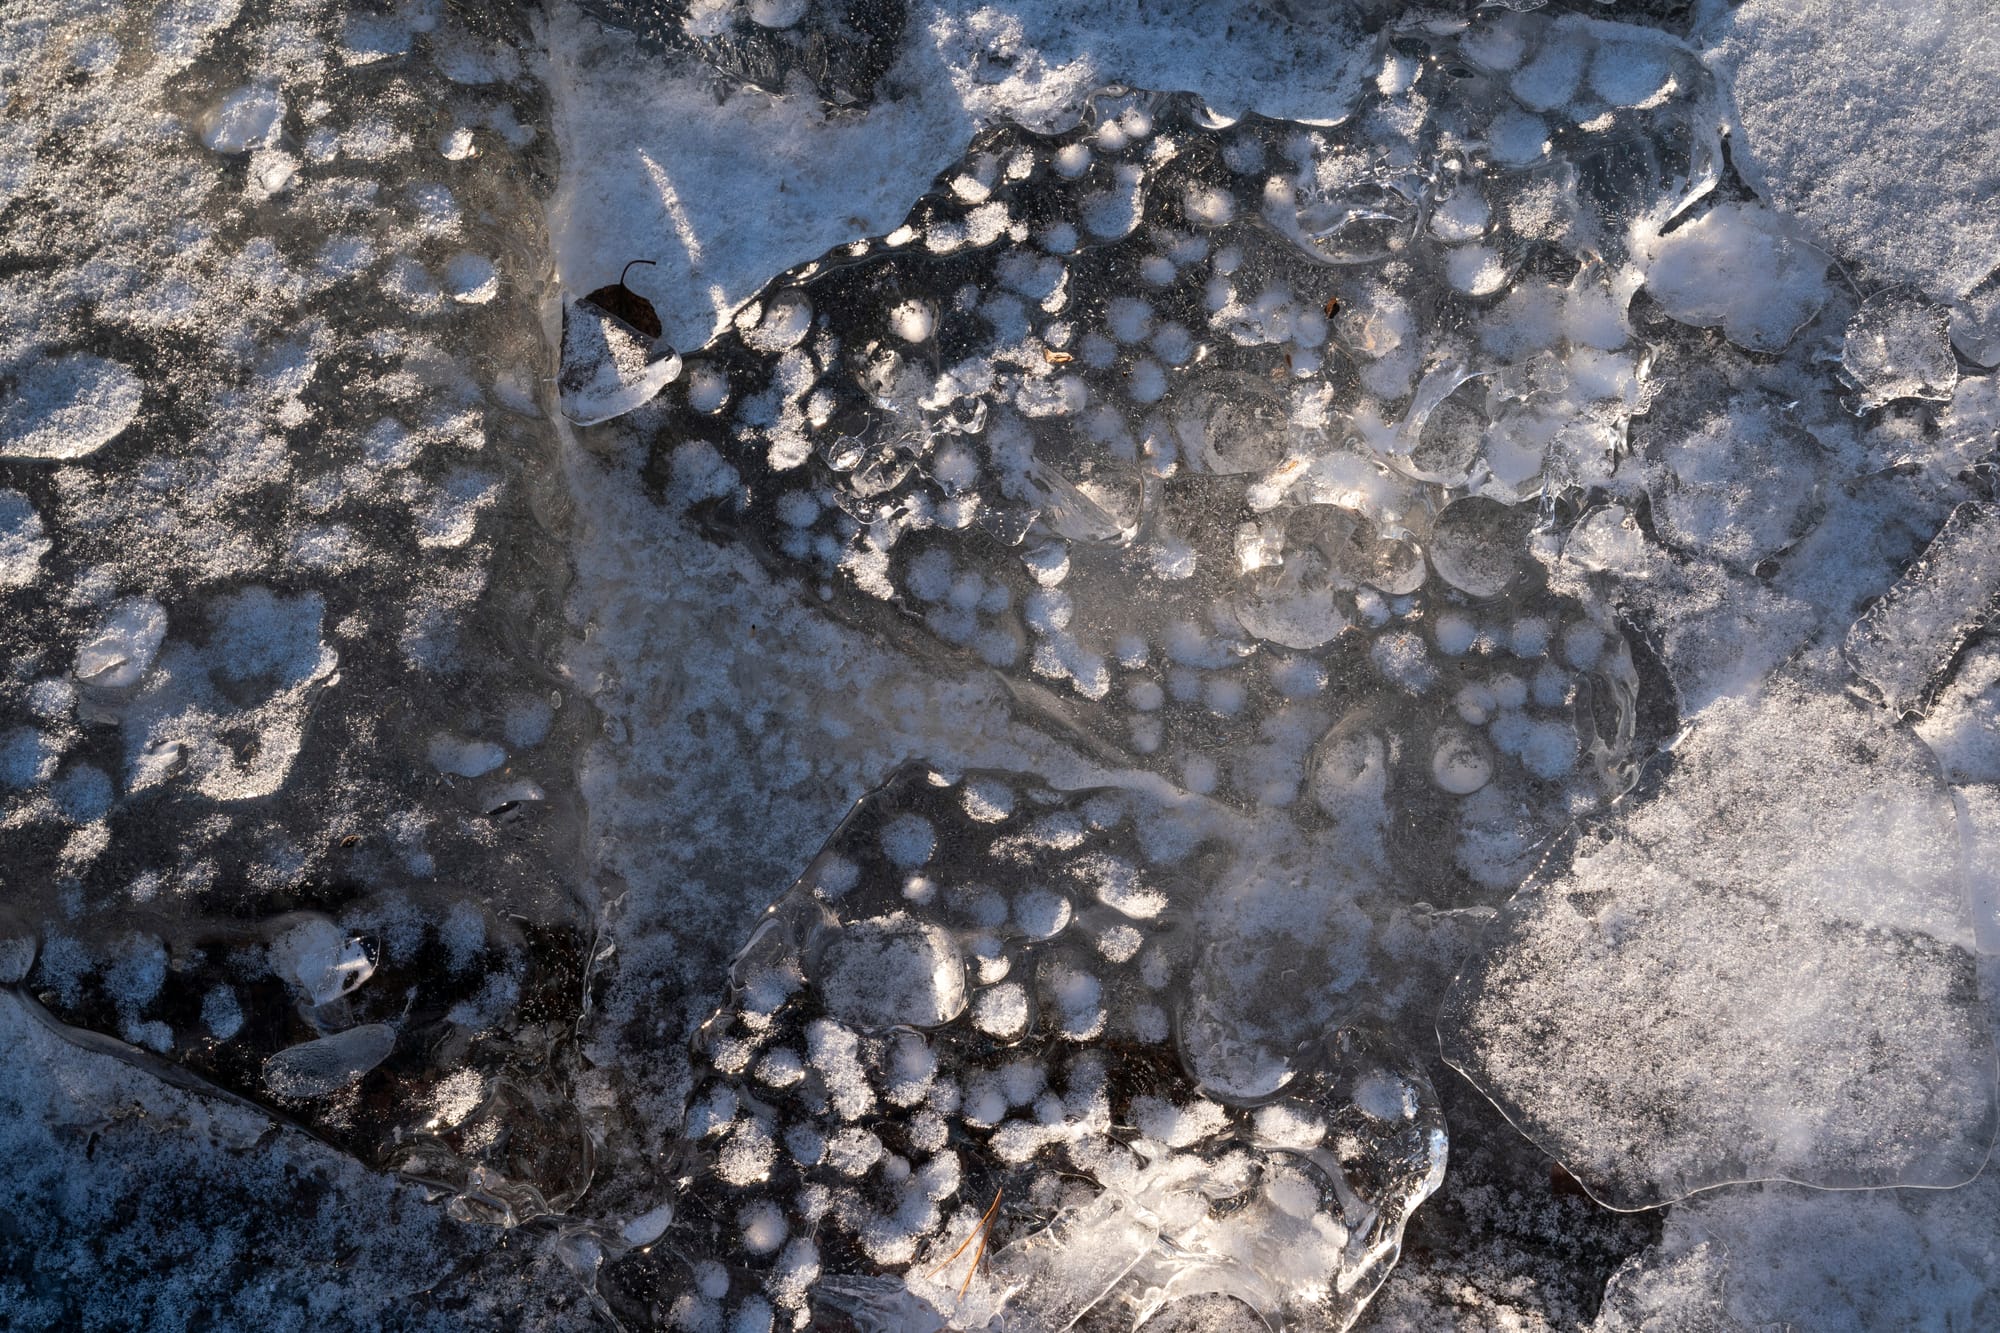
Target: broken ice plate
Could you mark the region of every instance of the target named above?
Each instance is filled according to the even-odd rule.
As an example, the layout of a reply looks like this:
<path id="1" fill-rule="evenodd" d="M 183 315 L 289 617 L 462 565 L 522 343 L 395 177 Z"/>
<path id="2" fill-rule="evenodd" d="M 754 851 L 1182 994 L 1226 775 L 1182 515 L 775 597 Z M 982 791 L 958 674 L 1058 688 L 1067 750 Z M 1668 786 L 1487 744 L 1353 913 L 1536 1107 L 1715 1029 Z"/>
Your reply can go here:
<path id="1" fill-rule="evenodd" d="M 1794 672 L 1749 698 L 1726 698 L 1703 710 L 1642 794 L 1615 808 L 1598 829 L 1572 835 L 1503 910 L 1448 995 L 1438 1023 L 1444 1057 L 1608 1207 L 1650 1208 L 1720 1184 L 1776 1179 L 1831 1188 L 1962 1185 L 1984 1165 L 1996 1127 L 1992 1014 L 1979 993 L 1955 809 L 1929 752 L 1907 729 L 1827 681 Z"/>
<path id="2" fill-rule="evenodd" d="M 1957 506 L 1927 548 L 1850 629 L 1842 646 L 1846 660 L 1889 709 L 1898 714 L 1924 709 L 1960 649 L 2000 610 L 2000 505 L 1969 502 Z"/>
<path id="3" fill-rule="evenodd" d="M 1158 830 L 1188 814 L 1130 788 L 1053 791 L 1032 775 L 988 771 L 951 776 L 911 764 L 862 799 L 792 889 L 765 914 L 733 968 L 727 1000 L 699 1031 L 686 1131 L 693 1171 L 660 1246 L 612 1266 L 601 1285 L 617 1307 L 621 1292 L 682 1291 L 690 1313 L 713 1325 L 755 1309 L 791 1328 L 849 1325 L 875 1333 L 951 1328 L 1067 1329 L 1092 1311 L 1121 1310 L 1134 1326 L 1185 1295 L 1228 1293 L 1279 1327 L 1347 1328 L 1397 1261 L 1404 1223 L 1442 1179 L 1447 1139 L 1436 1097 L 1420 1066 L 1378 1036 L 1344 1027 L 1286 1053 L 1284 1074 L 1250 1096 L 1194 1074 L 1179 1012 L 1197 1004 L 1190 910 L 1207 862 Z M 1198 1041 L 1230 1046 L 1207 1012 Z"/>

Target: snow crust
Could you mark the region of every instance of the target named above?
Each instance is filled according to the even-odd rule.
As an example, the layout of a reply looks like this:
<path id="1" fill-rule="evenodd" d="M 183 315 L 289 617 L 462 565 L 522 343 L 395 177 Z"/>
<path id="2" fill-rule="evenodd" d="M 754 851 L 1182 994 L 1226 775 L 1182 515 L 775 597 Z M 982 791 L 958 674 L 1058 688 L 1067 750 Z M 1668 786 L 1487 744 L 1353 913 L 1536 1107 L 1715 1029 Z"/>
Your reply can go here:
<path id="1" fill-rule="evenodd" d="M 1720 12 L 1705 35 L 1715 43 L 1714 59 L 1732 80 L 1742 130 L 1739 167 L 1770 201 L 1809 223 L 1842 255 L 1859 264 L 1874 285 L 1908 281 L 1943 303 L 1962 299 L 2000 268 L 2000 165 L 1981 126 L 1993 123 L 1998 97 L 1991 75 L 2000 65 L 2000 41 L 1980 0 L 1882 4 L 1859 0 L 1751 0 Z"/>

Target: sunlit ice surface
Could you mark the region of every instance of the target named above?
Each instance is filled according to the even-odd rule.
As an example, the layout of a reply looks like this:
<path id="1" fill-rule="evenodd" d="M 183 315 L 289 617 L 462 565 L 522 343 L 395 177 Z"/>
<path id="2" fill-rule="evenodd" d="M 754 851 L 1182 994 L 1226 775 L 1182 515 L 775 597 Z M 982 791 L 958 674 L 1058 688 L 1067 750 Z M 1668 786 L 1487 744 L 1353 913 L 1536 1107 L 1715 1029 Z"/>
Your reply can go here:
<path id="1" fill-rule="evenodd" d="M 1994 1050 L 1991 952 L 2000 944 L 2000 512 L 1990 120 L 2000 56 L 1975 4 L 1466 4 L 938 5 L 889 1 L 25 4 L 0 19 L 0 980 L 9 990 L 7 1323 L 21 1328 L 266 1323 L 637 1329 L 1976 1327 L 1993 1303 Z"/>

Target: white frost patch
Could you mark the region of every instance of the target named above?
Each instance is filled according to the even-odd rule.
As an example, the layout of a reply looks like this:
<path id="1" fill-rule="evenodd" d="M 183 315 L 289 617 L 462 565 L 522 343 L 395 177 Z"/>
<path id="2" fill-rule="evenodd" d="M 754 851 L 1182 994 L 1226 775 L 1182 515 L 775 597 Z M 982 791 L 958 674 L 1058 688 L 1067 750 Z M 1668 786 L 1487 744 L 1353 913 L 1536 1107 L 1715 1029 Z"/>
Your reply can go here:
<path id="1" fill-rule="evenodd" d="M 1481 960 L 1452 989 L 1439 1025 L 1447 1056 L 1604 1202 L 1645 1207 L 1728 1181 L 1781 1178 L 1823 1186 L 1962 1184 L 1986 1159 L 1994 1110 L 1994 1054 L 1989 1017 L 1974 985 L 1972 943 L 1953 807 L 1921 745 L 1875 710 L 1819 683 L 1779 680 L 1756 700 L 1724 699 L 1706 708 L 1676 749 L 1661 792 L 1608 821 L 1608 839 L 1582 835 L 1504 909 Z"/>
<path id="2" fill-rule="evenodd" d="M 954 941 L 942 929 L 899 913 L 857 922 L 840 929 L 826 945 L 816 974 L 830 1014 L 865 1028 L 884 1028 L 893 1026 L 934 1027 L 950 1021 L 966 1008 L 965 964 Z"/>
<path id="3" fill-rule="evenodd" d="M 1825 257 L 1798 237 L 1796 228 L 1776 213 L 1755 204 L 1724 203 L 1665 235 L 1643 224 L 1631 240 L 1644 271 L 1647 290 L 1673 318 L 1689 324 L 1721 327 L 1729 340 L 1754 351 L 1781 351 L 1826 302 Z"/>
<path id="4" fill-rule="evenodd" d="M 280 133 L 285 112 L 285 102 L 273 88 L 252 85 L 227 94 L 206 119 L 202 133 L 202 142 L 213 151 L 232 154 L 271 144 Z"/>
<path id="5" fill-rule="evenodd" d="M 506 749 L 490 741 L 469 740 L 441 733 L 430 742 L 429 751 L 431 762 L 441 772 L 471 778 L 481 777 L 499 767 L 506 759 Z"/>
<path id="6" fill-rule="evenodd" d="M 212 609 L 213 629 L 205 646 L 170 641 L 160 653 L 155 669 L 134 697 L 106 710 L 121 723 L 127 763 L 127 788 L 134 791 L 169 781 L 187 780 L 211 799 L 234 800 L 270 795 L 283 785 L 302 744 L 311 699 L 333 673 L 338 655 L 320 639 L 324 600 L 315 592 L 283 597 L 259 586 L 219 600 Z"/>
<path id="7" fill-rule="evenodd" d="M 38 574 L 41 560 L 52 547 L 41 518 L 25 495 L 10 489 L 0 489 L 0 590 L 28 586 L 34 582 Z"/>
<path id="8" fill-rule="evenodd" d="M 1719 7 L 1707 38 L 1717 46 L 1714 61 L 1732 80 L 1742 133 L 1732 139 L 1732 158 L 1761 194 L 1807 220 L 1844 258 L 1861 261 L 1875 281 L 1909 281 L 1944 302 L 1958 298 L 2000 265 L 2000 199 L 1990 127 L 2000 122 L 2000 32 L 1990 0 L 1944 0 L 1891 4 L 1867 0 L 1749 0 L 1738 6 Z"/>
<path id="9" fill-rule="evenodd" d="M 499 272 L 493 261 L 484 256 L 460 252 L 447 261 L 444 272 L 443 289 L 450 298 L 463 304 L 483 304 L 490 301 L 499 293 Z"/>
<path id="10" fill-rule="evenodd" d="M 142 396 L 139 379 L 123 365 L 92 355 L 78 354 L 51 360 L 39 360 L 9 377 L 0 377 L 0 457 L 69 461 L 95 452 L 123 432 L 137 416 Z"/>
<path id="11" fill-rule="evenodd" d="M 81 684 L 107 689 L 120 689 L 136 684 L 152 666 L 168 627 L 165 610 L 156 602 L 146 598 L 127 598 L 115 604 L 104 616 L 95 632 L 79 649 L 73 674 Z"/>

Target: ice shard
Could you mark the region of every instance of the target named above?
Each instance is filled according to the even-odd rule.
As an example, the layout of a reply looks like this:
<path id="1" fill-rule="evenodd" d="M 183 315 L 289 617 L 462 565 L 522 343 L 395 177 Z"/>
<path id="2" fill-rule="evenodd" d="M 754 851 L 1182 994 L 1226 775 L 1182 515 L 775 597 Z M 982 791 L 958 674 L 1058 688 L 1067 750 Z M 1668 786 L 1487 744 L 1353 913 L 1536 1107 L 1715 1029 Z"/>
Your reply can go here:
<path id="1" fill-rule="evenodd" d="M 1847 661 L 1890 710 L 1899 714 L 1924 709 L 1959 651 L 2000 609 L 2000 506 L 1970 502 L 1957 506 L 1930 544 L 1896 583 L 1850 629 L 1843 648 Z"/>
<path id="2" fill-rule="evenodd" d="M 1422 1069 L 1377 1035 L 1342 1027 L 1285 1052 L 1269 1085 L 1247 1095 L 1199 1075 L 1189 1050 L 1195 937 L 1188 908 L 1214 856 L 1159 834 L 1173 812 L 1135 789 L 1050 790 L 1030 775 L 978 772 L 949 776 L 912 764 L 861 801 L 793 888 L 766 913 L 734 967 L 727 1001 L 697 1034 L 686 1183 L 661 1243 L 612 1265 L 600 1283 L 615 1308 L 638 1320 L 705 1321 L 776 1309 L 781 1326 L 874 1329 L 1017 1327 L 1060 1331 L 1092 1313 L 1135 1325 L 1185 1297 L 1228 1293 L 1280 1327 L 1348 1328 L 1396 1261 L 1404 1222 L 1442 1178 L 1446 1145 L 1442 1115 Z"/>
<path id="3" fill-rule="evenodd" d="M 1907 731 L 1824 680 L 1798 674 L 1776 678 L 1755 698 L 1727 698 L 1705 708 L 1665 760 L 1655 789 L 1569 839 L 1506 907 L 1447 998 L 1438 1026 L 1446 1057 L 1607 1206 L 1642 1209 L 1728 1182 L 1776 1178 L 1825 1187 L 1962 1184 L 1980 1170 L 1994 1139 L 1995 1065 L 1991 1014 L 1979 991 L 1954 807 L 1927 750 Z"/>

